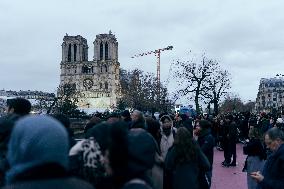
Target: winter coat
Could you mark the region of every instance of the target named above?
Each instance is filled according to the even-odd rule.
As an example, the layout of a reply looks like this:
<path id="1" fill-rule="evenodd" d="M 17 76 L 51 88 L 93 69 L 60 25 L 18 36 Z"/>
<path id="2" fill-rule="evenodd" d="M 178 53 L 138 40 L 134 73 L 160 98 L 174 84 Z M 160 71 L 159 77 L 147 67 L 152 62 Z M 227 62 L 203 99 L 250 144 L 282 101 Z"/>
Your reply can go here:
<path id="1" fill-rule="evenodd" d="M 28 170 L 21 174 L 17 175 L 17 178 L 10 184 L 4 187 L 3 189 L 40 189 L 48 189 L 52 188 L 57 189 L 65 188 L 72 189 L 93 189 L 93 187 L 88 183 L 82 180 L 76 178 L 68 177 L 68 176 L 65 170 L 61 167 L 55 164 L 46 164 L 36 167 L 32 168 Z"/>
<path id="2" fill-rule="evenodd" d="M 172 130 L 169 136 L 167 136 L 162 132 L 164 131 L 161 131 L 161 135 L 162 135 L 160 143 L 161 153 L 163 160 L 165 160 L 168 150 L 173 144 L 175 135 L 177 129 L 172 127 Z"/>
<path id="3" fill-rule="evenodd" d="M 8 146 L 7 159 L 9 163 L 10 167 L 6 175 L 6 179 L 8 183 L 13 183 L 17 176 L 24 173 L 29 170 L 35 167 L 49 163 L 55 163 L 68 170 L 68 154 L 69 146 L 68 135 L 66 130 L 62 124 L 53 118 L 48 116 L 40 115 L 31 115 L 23 118 L 16 122 L 16 124 L 11 134 Z"/>
<path id="4" fill-rule="evenodd" d="M 128 136 L 128 156 L 127 175 L 127 179 L 122 189 L 151 189 L 153 186 L 153 180 L 157 179 L 151 174 L 152 169 L 155 163 L 155 156 L 158 149 L 158 146 L 154 138 L 148 132 L 143 129 L 139 128 L 134 128 L 129 131 Z"/>
<path id="5" fill-rule="evenodd" d="M 198 143 L 201 149 L 210 162 L 211 168 L 212 169 L 213 162 L 214 150 L 215 143 L 214 138 L 211 133 L 210 129 L 207 129 L 203 131 L 205 132 L 201 132 L 201 133 L 198 137 Z"/>
<path id="6" fill-rule="evenodd" d="M 163 189 L 163 178 L 164 166 L 164 162 L 161 156 L 157 153 L 156 154 L 155 159 L 155 163 L 151 171 L 151 178 L 156 178 L 154 179 L 153 180 L 153 188 L 156 189 Z"/>
<path id="7" fill-rule="evenodd" d="M 229 142 L 236 143 L 237 141 L 237 131 L 238 133 L 237 128 L 237 126 L 236 121 L 235 123 L 234 121 L 230 123 L 228 129 L 228 136 Z"/>
<path id="8" fill-rule="evenodd" d="M 37 180 L 22 182 L 17 183 L 13 184 L 3 187 L 3 189 L 52 189 L 50 188 L 57 189 L 61 189 L 65 188 L 72 189 L 94 189 L 91 185 L 84 181 L 80 180 L 76 178 L 54 178 L 56 179 L 42 180 Z"/>
<path id="9" fill-rule="evenodd" d="M 210 169 L 210 164 L 208 160 L 201 150 L 199 147 L 197 153 L 197 157 L 198 157 L 196 161 L 187 162 L 182 164 L 177 164 L 175 163 L 175 159 L 176 153 L 175 146 L 173 146 L 173 147 L 169 149 L 165 162 L 164 179 L 164 189 L 186 189 L 190 187 L 192 189 L 201 189 L 199 183 L 199 179 L 198 175 L 202 172 L 204 173 Z"/>
<path id="10" fill-rule="evenodd" d="M 15 114 L 10 114 L 0 118 L 0 186 L 2 186 L 4 185 L 5 177 L 5 173 L 9 168 L 9 166 L 7 161 L 7 157 L 8 142 L 10 138 L 11 133 L 15 123 L 20 117 L 19 115 Z"/>
<path id="11" fill-rule="evenodd" d="M 259 120 L 258 127 L 259 128 L 260 128 L 262 133 L 264 134 L 270 127 L 270 121 L 267 119 L 263 117 Z"/>
<path id="12" fill-rule="evenodd" d="M 243 152 L 245 155 L 252 156 L 258 156 L 261 160 L 266 159 L 266 152 L 260 140 L 258 139 L 251 139 L 243 148 Z"/>
<path id="13" fill-rule="evenodd" d="M 266 157 L 266 152 L 260 140 L 258 139 L 251 139 L 243 148 L 243 153 L 247 156 L 243 170 L 245 172 L 247 172 L 247 181 L 248 189 L 256 189 L 257 185 L 257 183 L 250 175 L 251 172 L 255 172 L 259 171 L 262 172 Z"/>
<path id="14" fill-rule="evenodd" d="M 262 173 L 265 162 L 265 160 L 264 159 L 260 159 L 259 156 L 248 156 L 246 160 L 246 165 L 247 179 L 247 183 L 248 189 L 256 189 L 257 187 L 257 183 L 250 175 L 251 172 L 255 172 L 260 171 Z"/>
<path id="15" fill-rule="evenodd" d="M 83 181 L 69 177 L 67 176 L 68 164 L 68 154 L 69 146 L 68 135 L 63 125 L 55 119 L 48 116 L 30 115 L 32 116 L 27 116 L 17 122 L 11 134 L 8 146 L 7 160 L 8 160 L 10 167 L 6 175 L 7 185 L 3 188 L 8 189 L 22 189 L 26 188 L 33 189 L 42 188 L 40 189 L 55 188 L 62 188 L 79 189 L 81 188 L 92 189 L 92 186 Z"/>
<path id="16" fill-rule="evenodd" d="M 258 189 L 283 189 L 284 187 L 284 144 L 282 144 L 278 149 L 269 156 L 264 166 L 263 170 L 263 174 L 264 178 L 258 185 Z"/>

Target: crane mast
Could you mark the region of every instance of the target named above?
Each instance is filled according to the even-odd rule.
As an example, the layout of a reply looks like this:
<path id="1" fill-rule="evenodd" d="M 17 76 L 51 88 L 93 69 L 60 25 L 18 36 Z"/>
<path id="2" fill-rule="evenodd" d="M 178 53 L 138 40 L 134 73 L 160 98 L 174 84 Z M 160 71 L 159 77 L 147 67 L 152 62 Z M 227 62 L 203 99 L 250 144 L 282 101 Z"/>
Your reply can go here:
<path id="1" fill-rule="evenodd" d="M 168 50 L 172 50 L 173 48 L 173 46 L 168 46 L 168 47 L 155 50 L 151 51 L 145 53 L 137 54 L 131 57 L 132 58 L 144 56 L 152 54 L 156 54 L 155 55 L 157 58 L 157 87 L 158 91 L 157 94 L 159 99 L 160 97 L 160 55 L 162 51 Z"/>

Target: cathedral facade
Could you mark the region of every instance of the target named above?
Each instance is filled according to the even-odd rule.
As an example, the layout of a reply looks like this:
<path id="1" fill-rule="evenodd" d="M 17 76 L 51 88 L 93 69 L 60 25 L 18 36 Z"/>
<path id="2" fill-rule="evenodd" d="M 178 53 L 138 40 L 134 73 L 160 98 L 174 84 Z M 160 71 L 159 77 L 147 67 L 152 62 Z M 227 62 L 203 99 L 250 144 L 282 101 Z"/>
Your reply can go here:
<path id="1" fill-rule="evenodd" d="M 116 37 L 110 30 L 109 34 L 102 34 L 96 35 L 96 39 L 93 43 L 94 47 L 94 54 L 92 62 L 88 60 L 88 47 L 87 40 L 80 35 L 74 36 L 69 36 L 66 34 L 63 39 L 62 48 L 62 60 L 60 66 L 61 71 L 60 78 L 60 87 L 61 87 L 67 84 L 74 86 L 78 95 L 78 107 L 82 109 L 90 108 L 91 109 L 95 109 L 101 111 L 115 107 L 117 103 L 117 99 L 119 98 L 119 71 L 120 65 L 118 61 L 118 43 Z"/>

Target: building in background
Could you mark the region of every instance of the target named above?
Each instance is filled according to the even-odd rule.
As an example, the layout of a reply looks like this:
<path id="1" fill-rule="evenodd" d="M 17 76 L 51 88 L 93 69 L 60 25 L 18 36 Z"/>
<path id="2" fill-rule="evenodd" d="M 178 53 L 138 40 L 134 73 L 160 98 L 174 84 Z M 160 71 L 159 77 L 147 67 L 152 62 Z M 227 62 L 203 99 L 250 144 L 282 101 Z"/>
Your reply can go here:
<path id="1" fill-rule="evenodd" d="M 275 113 L 278 112 L 278 113 L 283 112 L 284 104 L 284 78 L 282 77 L 277 77 L 268 79 L 264 78 L 263 77 L 260 81 L 258 92 L 255 105 L 256 111 L 260 112 L 263 111 Z"/>
<path id="2" fill-rule="evenodd" d="M 78 96 L 78 107 L 83 110 L 90 109 L 98 111 L 103 111 L 107 109 L 111 109 L 117 105 L 117 100 L 119 96 L 119 69 L 120 65 L 118 61 L 118 43 L 116 37 L 110 30 L 109 34 L 101 34 L 97 35 L 95 41 L 93 42 L 94 48 L 93 50 L 94 54 L 92 62 L 88 60 L 88 47 L 87 40 L 80 35 L 74 36 L 64 36 L 62 46 L 62 60 L 60 66 L 61 71 L 60 78 L 60 88 L 67 84 L 74 86 Z"/>
<path id="3" fill-rule="evenodd" d="M 0 116 L 4 115 L 6 110 L 6 108 L 7 100 L 15 98 L 24 98 L 30 101 L 32 105 L 32 113 L 45 113 L 42 106 L 41 106 L 43 103 L 46 104 L 46 109 L 51 105 L 55 98 L 55 94 L 41 91 L 23 90 L 17 91 L 7 90 L 7 91 L 3 89 L 4 90 L 0 90 Z"/>

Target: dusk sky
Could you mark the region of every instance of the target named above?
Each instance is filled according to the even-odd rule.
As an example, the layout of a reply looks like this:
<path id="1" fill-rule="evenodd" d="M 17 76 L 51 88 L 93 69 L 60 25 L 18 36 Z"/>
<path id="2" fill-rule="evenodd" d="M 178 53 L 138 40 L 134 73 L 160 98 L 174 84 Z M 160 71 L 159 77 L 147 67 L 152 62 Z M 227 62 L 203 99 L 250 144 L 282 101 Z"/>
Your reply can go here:
<path id="1" fill-rule="evenodd" d="M 223 68 L 228 70 L 232 77 L 232 87 L 230 91 L 238 94 L 244 101 L 255 100 L 260 79 L 273 77 L 277 74 L 283 74 L 284 46 L 284 1 L 250 0 L 210 0 L 206 1 L 180 0 L 113 0 L 104 1 L 88 0 L 77 1 L 73 0 L 51 0 L 47 1 L 33 0 L 0 0 L 0 7 L 0 88 L 7 90 L 40 90 L 48 92 L 55 92 L 59 84 L 61 53 L 61 45 L 65 34 L 72 35 L 80 35 L 87 39 L 89 48 L 89 60 L 93 59 L 93 42 L 97 34 L 106 33 L 110 30 L 115 34 L 119 44 L 119 61 L 122 68 L 127 69 L 139 68 L 147 72 L 152 72 L 156 75 L 156 57 L 152 55 L 131 59 L 133 55 L 173 45 L 173 51 L 165 51 L 161 53 L 161 80 L 165 81 L 168 77 L 170 64 L 177 59 L 186 60 L 194 56 L 198 57 L 204 52 L 208 58 L 217 60 Z"/>

